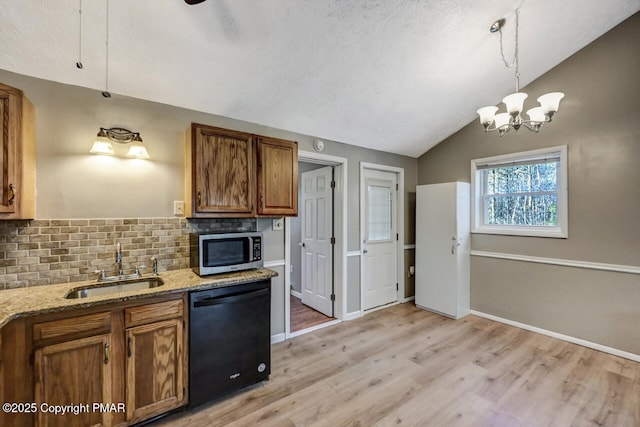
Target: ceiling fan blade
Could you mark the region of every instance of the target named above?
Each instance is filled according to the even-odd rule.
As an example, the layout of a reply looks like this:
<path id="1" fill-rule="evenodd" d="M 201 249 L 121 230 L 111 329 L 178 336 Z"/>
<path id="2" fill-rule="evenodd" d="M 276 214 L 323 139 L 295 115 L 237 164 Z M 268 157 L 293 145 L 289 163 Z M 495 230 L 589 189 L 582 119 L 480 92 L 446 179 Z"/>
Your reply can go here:
<path id="1" fill-rule="evenodd" d="M 186 3 L 190 5 L 193 5 L 201 3 L 205 1 L 206 0 L 185 0 Z"/>

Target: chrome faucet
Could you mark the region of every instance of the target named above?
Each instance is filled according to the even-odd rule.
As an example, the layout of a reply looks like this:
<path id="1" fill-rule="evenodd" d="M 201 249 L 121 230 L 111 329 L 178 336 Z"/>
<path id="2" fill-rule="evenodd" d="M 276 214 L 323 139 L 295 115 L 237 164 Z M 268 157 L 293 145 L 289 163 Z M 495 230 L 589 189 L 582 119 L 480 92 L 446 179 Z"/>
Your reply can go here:
<path id="1" fill-rule="evenodd" d="M 152 272 L 154 276 L 157 276 L 158 274 L 158 261 L 156 257 L 155 256 L 151 258 L 153 267 L 152 268 Z"/>
<path id="2" fill-rule="evenodd" d="M 123 276 L 122 261 L 121 244 L 117 242 L 116 247 L 116 260 L 115 260 L 118 265 L 118 276 Z"/>

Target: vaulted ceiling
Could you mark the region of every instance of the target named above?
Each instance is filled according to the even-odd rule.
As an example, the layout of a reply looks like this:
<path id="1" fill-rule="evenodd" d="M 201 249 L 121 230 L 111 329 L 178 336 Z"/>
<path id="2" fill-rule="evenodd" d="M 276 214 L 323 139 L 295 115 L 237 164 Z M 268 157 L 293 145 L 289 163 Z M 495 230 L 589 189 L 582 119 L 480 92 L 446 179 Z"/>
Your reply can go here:
<path id="1" fill-rule="evenodd" d="M 482 0 L 209 0 L 194 6 L 179 0 L 0 0 L 0 69 L 45 79 L 164 103 L 364 147 L 417 157 L 476 118 L 476 108 L 497 103 L 514 89 L 514 70 L 506 68 L 500 56 L 498 35 L 487 31 L 494 20 L 506 18 L 503 34 L 507 59 L 513 56 L 515 32 L 514 12 L 520 8 L 520 59 L 521 87 L 526 85 L 640 9 L 640 0 Z"/>

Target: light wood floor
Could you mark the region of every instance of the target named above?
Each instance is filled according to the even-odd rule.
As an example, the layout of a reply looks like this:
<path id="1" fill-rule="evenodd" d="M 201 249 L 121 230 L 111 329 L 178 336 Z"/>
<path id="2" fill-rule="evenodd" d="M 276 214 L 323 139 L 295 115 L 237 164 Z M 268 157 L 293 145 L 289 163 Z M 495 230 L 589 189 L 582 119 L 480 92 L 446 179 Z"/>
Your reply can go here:
<path id="1" fill-rule="evenodd" d="M 292 295 L 290 297 L 290 328 L 291 332 L 295 332 L 314 326 L 334 320 L 334 318 L 326 316 L 323 314 L 303 304 L 300 299 Z"/>
<path id="2" fill-rule="evenodd" d="M 597 426 L 640 427 L 640 364 L 624 359 L 471 315 L 456 321 L 418 309 L 410 302 L 374 312 L 360 319 L 342 323 L 274 345 L 272 349 L 272 373 L 269 381 L 216 403 L 157 422 L 157 426 L 453 426 L 555 426 Z"/>

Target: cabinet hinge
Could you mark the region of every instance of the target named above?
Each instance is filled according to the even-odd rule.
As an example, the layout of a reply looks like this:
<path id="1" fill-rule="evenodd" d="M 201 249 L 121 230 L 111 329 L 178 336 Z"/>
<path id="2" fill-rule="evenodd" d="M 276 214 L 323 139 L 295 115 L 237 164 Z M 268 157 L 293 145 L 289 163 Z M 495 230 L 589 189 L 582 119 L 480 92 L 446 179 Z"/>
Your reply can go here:
<path id="1" fill-rule="evenodd" d="M 330 301 L 335 301 L 335 294 L 331 294 L 330 299 L 332 300 Z"/>
<path id="2" fill-rule="evenodd" d="M 330 243 L 333 245 L 337 244 L 336 243 L 336 241 L 335 237 L 331 237 L 330 239 Z"/>
<path id="3" fill-rule="evenodd" d="M 335 189 L 336 185 L 336 181 L 334 180 L 332 180 L 331 183 L 331 188 L 334 189 Z"/>
<path id="4" fill-rule="evenodd" d="M 34 365 L 35 361 L 35 353 L 36 352 L 32 351 L 29 358 L 29 363 L 30 365 Z"/>
<path id="5" fill-rule="evenodd" d="M 400 184 L 396 183 L 396 191 L 400 190 L 399 189 L 399 185 Z"/>
<path id="6" fill-rule="evenodd" d="M 397 292 L 399 289 L 399 285 L 400 284 L 396 283 L 396 288 Z"/>
<path id="7" fill-rule="evenodd" d="M 399 233 L 397 233 L 396 235 L 396 239 L 398 242 L 399 238 Z"/>

